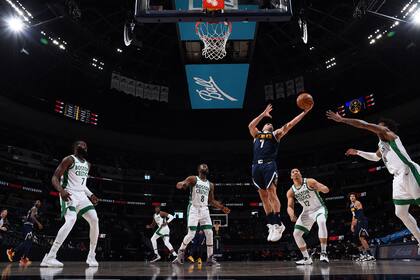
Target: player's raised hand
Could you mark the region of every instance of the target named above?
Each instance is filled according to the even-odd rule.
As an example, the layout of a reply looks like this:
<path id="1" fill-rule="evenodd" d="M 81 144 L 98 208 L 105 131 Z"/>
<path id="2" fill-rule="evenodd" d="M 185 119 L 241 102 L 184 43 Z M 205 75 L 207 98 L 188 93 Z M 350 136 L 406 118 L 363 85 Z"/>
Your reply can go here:
<path id="1" fill-rule="evenodd" d="M 270 104 L 268 105 L 267 106 L 263 113 L 263 116 L 266 117 L 272 118 L 271 113 L 272 109 L 272 105 Z"/>
<path id="2" fill-rule="evenodd" d="M 342 122 L 343 120 L 343 119 L 339 114 L 334 112 L 330 110 L 329 109 L 326 113 L 327 118 L 332 120 L 336 122 Z"/>
<path id="3" fill-rule="evenodd" d="M 225 214 L 229 214 L 231 210 L 227 207 L 223 207 L 222 210 L 223 213 Z"/>
<path id="4" fill-rule="evenodd" d="M 347 156 L 356 156 L 358 151 L 355 149 L 351 148 L 347 150 L 345 154 Z"/>

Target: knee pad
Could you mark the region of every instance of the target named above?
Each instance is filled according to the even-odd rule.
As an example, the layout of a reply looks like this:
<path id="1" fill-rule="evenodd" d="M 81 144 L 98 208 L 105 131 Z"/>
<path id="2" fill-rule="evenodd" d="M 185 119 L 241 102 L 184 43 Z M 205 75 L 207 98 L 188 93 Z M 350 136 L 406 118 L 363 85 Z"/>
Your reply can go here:
<path id="1" fill-rule="evenodd" d="M 299 248 L 305 247 L 306 245 L 305 240 L 304 242 L 303 236 L 304 232 L 300 230 L 296 230 L 296 228 L 293 233 L 294 238 L 296 243 Z"/>

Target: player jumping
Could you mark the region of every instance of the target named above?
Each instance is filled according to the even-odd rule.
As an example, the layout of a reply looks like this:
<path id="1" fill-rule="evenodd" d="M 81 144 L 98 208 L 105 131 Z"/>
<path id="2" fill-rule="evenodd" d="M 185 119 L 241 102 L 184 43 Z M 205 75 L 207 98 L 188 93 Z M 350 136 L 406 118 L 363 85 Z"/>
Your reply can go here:
<path id="1" fill-rule="evenodd" d="M 168 224 L 174 219 L 174 216 L 163 211 L 161 211 L 160 207 L 155 207 L 155 215 L 154 213 L 152 224 L 145 226 L 148 228 L 153 228 L 157 224 L 158 228 L 152 236 L 151 241 L 155 256 L 150 262 L 152 263 L 157 261 L 161 259 L 161 258 L 158 252 L 157 245 L 157 240 L 162 237 L 165 245 L 173 256 L 176 257 L 177 255 L 174 250 L 171 244 L 169 239 L 170 231 Z"/>
<path id="2" fill-rule="evenodd" d="M 184 260 L 185 250 L 187 246 L 194 237 L 197 230 L 204 230 L 207 248 L 207 265 L 218 265 L 213 256 L 213 236 L 212 223 L 208 206 L 209 204 L 216 208 L 221 210 L 226 214 L 230 213 L 230 209 L 225 206 L 214 198 L 214 184 L 210 182 L 207 178 L 209 171 L 207 164 L 200 164 L 198 167 L 198 176 L 189 176 L 183 181 L 177 183 L 177 189 L 190 189 L 190 195 L 187 213 L 188 232 L 183 241 L 179 249 L 177 258 L 173 261 L 176 263 L 183 264 Z"/>
<path id="3" fill-rule="evenodd" d="M 291 179 L 293 180 L 293 184 L 287 193 L 288 204 L 287 211 L 292 222 L 296 222 L 293 234 L 295 241 L 303 256 L 303 259 L 296 262 L 297 265 L 308 265 L 312 264 L 312 260 L 308 253 L 306 244 L 302 236 L 309 233 L 312 226 L 316 221 L 319 227 L 318 234 L 321 246 L 320 262 L 329 263 L 327 252 L 326 253 L 328 233 L 326 223 L 328 211 L 318 192 L 329 193 L 329 188 L 316 180 L 311 178 L 303 178 L 299 169 L 295 168 L 291 170 Z M 294 200 L 296 199 L 304 209 L 298 218 L 296 218 L 294 210 Z"/>
<path id="4" fill-rule="evenodd" d="M 352 213 L 352 217 L 351 230 L 354 235 L 360 240 L 362 254 L 356 261 L 374 261 L 375 259 L 370 253 L 369 244 L 368 246 L 367 238 L 369 237 L 368 230 L 368 221 L 366 217 L 363 212 L 363 206 L 361 202 L 356 199 L 356 195 L 352 192 L 349 197 L 351 202 L 350 209 Z"/>
<path id="5" fill-rule="evenodd" d="M 366 152 L 353 149 L 347 150 L 346 155 L 351 156 L 357 155 L 371 161 L 378 161 L 382 159 L 389 172 L 394 175 L 393 184 L 393 200 L 395 207 L 395 214 L 415 237 L 419 244 L 419 252 L 420 250 L 420 232 L 416 220 L 409 212 L 409 208 L 411 204 L 416 205 L 420 205 L 420 166 L 412 160 L 406 151 L 400 139 L 397 134 L 397 126 L 394 121 L 386 119 L 382 120 L 377 124 L 369 123 L 362 120 L 341 117 L 338 113 L 327 111 L 327 118 L 337 122 L 346 124 L 358 128 L 370 131 L 378 136 L 379 140 L 378 144 L 379 148 L 376 152 Z"/>
<path id="6" fill-rule="evenodd" d="M 98 199 L 87 187 L 86 184 L 90 167 L 90 163 L 86 161 L 87 151 L 87 144 L 83 141 L 76 141 L 73 145 L 73 150 L 74 154 L 69 156 L 65 157 L 57 168 L 52 178 L 52 186 L 60 193 L 61 216 L 65 218 L 65 222 L 58 232 L 49 253 L 45 255 L 40 266 L 55 267 L 62 267 L 63 263 L 59 262 L 56 258 L 57 252 L 77 221 L 77 217 L 81 216 L 89 223 L 90 229 L 90 247 L 86 262 L 89 266 L 96 267 L 98 263 L 95 258 L 95 253 L 99 232 L 98 217 L 93 204 L 97 205 Z"/>
<path id="7" fill-rule="evenodd" d="M 272 106 L 270 103 L 263 112 L 259 116 L 252 120 L 248 126 L 250 134 L 254 138 L 252 176 L 254 185 L 256 186 L 266 214 L 268 233 L 267 241 L 275 242 L 281 239 L 285 226 L 281 223 L 280 210 L 281 206 L 277 194 L 277 166 L 276 162 L 279 142 L 296 124 L 300 122 L 303 118 L 312 108 L 312 106 L 275 131 L 271 123 L 265 124 L 261 132 L 258 130 L 257 126 L 264 117 L 272 118 L 271 114 Z"/>

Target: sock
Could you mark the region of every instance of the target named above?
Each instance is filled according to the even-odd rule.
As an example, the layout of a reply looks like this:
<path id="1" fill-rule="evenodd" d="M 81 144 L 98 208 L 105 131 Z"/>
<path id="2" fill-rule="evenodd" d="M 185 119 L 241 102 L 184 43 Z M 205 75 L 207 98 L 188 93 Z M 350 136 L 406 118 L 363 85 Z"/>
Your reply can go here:
<path id="1" fill-rule="evenodd" d="M 282 225 L 280 212 L 275 212 L 277 213 L 273 213 L 274 224 Z"/>
<path id="2" fill-rule="evenodd" d="M 307 249 L 303 250 L 305 251 L 301 251 L 304 258 L 309 258 L 309 255 Z"/>
<path id="3" fill-rule="evenodd" d="M 321 243 L 321 253 L 326 253 L 327 245 L 328 244 L 325 244 Z"/>
<path id="4" fill-rule="evenodd" d="M 213 245 L 207 245 L 207 256 L 210 257 L 213 255 Z"/>
<path id="5" fill-rule="evenodd" d="M 186 246 L 187 248 L 187 244 L 184 243 L 184 242 L 182 242 L 180 247 L 179 250 L 185 250 Z"/>
<path id="6" fill-rule="evenodd" d="M 273 212 L 272 212 L 268 214 L 267 213 L 266 220 L 268 225 L 273 225 L 274 223 L 274 219 Z"/>

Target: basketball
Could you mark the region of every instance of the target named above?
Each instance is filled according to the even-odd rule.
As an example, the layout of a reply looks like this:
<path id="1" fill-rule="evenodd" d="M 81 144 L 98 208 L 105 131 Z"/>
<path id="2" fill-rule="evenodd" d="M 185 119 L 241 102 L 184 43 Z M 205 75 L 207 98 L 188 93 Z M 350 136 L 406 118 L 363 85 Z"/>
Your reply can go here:
<path id="1" fill-rule="evenodd" d="M 309 93 L 301 93 L 298 97 L 296 102 L 298 107 L 303 110 L 309 109 L 314 103 L 313 98 Z"/>

